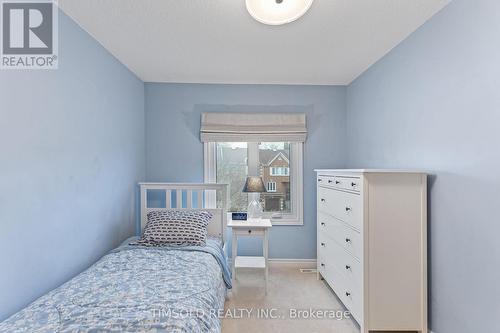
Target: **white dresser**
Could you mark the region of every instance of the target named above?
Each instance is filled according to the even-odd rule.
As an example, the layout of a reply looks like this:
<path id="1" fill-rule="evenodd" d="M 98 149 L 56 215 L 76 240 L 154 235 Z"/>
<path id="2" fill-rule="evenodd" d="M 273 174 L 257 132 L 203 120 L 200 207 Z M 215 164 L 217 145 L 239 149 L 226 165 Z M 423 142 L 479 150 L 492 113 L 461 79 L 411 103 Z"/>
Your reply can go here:
<path id="1" fill-rule="evenodd" d="M 317 240 L 318 276 L 323 277 L 344 304 L 361 327 L 361 333 L 373 331 L 412 331 L 427 332 L 427 197 L 426 174 L 415 171 L 387 170 L 322 170 L 317 171 Z"/>

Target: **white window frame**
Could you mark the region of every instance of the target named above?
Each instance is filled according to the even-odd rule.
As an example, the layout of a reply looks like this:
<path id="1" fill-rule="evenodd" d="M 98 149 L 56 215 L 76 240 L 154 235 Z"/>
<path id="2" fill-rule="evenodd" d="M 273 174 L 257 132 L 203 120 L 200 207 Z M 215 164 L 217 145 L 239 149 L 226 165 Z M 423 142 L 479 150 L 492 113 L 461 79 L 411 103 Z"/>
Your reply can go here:
<path id="1" fill-rule="evenodd" d="M 274 181 L 270 181 L 268 182 L 267 182 L 266 186 L 267 192 L 272 193 L 276 192 L 276 186 L 278 184 Z M 271 185 L 273 186 L 270 186 Z"/>
<path id="2" fill-rule="evenodd" d="M 299 142 L 290 142 L 290 151 L 291 157 L 289 162 L 291 170 L 291 175 L 289 170 L 290 184 L 290 191 L 291 213 L 286 213 L 277 212 L 269 213 L 264 213 L 263 217 L 271 219 L 272 225 L 303 225 L 303 143 Z M 216 183 L 216 142 L 204 142 L 204 181 L 207 183 Z M 248 171 L 252 174 L 252 169 Z"/>

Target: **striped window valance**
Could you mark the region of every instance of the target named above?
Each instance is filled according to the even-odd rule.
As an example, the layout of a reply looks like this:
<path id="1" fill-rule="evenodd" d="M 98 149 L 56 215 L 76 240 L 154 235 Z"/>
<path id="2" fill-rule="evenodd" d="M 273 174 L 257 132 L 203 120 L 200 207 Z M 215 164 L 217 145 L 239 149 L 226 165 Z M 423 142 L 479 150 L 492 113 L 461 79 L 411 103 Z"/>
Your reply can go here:
<path id="1" fill-rule="evenodd" d="M 306 117 L 305 113 L 236 113 L 208 112 L 201 115 L 201 127 L 200 134 L 202 142 L 304 142 L 307 136 Z"/>

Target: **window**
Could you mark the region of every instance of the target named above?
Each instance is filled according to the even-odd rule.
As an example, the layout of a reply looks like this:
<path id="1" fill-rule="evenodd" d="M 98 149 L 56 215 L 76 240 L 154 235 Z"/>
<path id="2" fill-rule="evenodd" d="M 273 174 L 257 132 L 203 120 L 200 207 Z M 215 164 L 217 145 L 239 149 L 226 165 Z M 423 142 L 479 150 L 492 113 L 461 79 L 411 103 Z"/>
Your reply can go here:
<path id="1" fill-rule="evenodd" d="M 276 176 L 288 176 L 289 174 L 289 167 L 271 167 L 271 175 Z"/>
<path id="2" fill-rule="evenodd" d="M 200 139 L 204 144 L 204 178 L 205 182 L 229 183 L 230 205 L 230 211 L 246 211 L 248 203 L 248 198 L 260 200 L 264 209 L 264 217 L 272 220 L 273 224 L 292 225 L 303 225 L 303 144 L 307 137 L 306 114 L 299 112 L 214 112 L 201 113 Z M 270 190 L 263 193 L 250 193 L 244 194 L 242 191 L 247 175 L 262 177 L 265 187 Z M 208 205 L 215 205 L 216 198 L 212 193 L 208 193 Z"/>
<path id="3" fill-rule="evenodd" d="M 264 217 L 271 218 L 274 224 L 302 224 L 302 142 L 205 142 L 205 181 L 229 184 L 229 193 L 230 197 L 229 208 L 230 212 L 247 211 L 248 195 L 257 195 L 264 209 Z M 247 175 L 258 175 L 263 179 L 267 192 L 259 194 L 250 194 L 242 192 Z"/>

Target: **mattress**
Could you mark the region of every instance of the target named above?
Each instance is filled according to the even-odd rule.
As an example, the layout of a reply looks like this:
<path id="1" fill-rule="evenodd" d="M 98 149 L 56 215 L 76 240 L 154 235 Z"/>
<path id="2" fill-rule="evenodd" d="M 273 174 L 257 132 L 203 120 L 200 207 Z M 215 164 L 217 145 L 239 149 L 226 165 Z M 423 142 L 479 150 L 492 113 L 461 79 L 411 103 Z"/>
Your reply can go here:
<path id="1" fill-rule="evenodd" d="M 128 245 L 131 239 L 106 255 L 88 269 L 63 285 L 38 299 L 26 308 L 15 314 L 0 324 L 0 332 L 173 332 L 220 332 L 221 326 L 219 313 L 223 308 L 227 288 L 231 288 L 231 278 L 224 253 L 219 240 L 209 239 L 205 247 L 161 248 L 147 248 Z"/>

